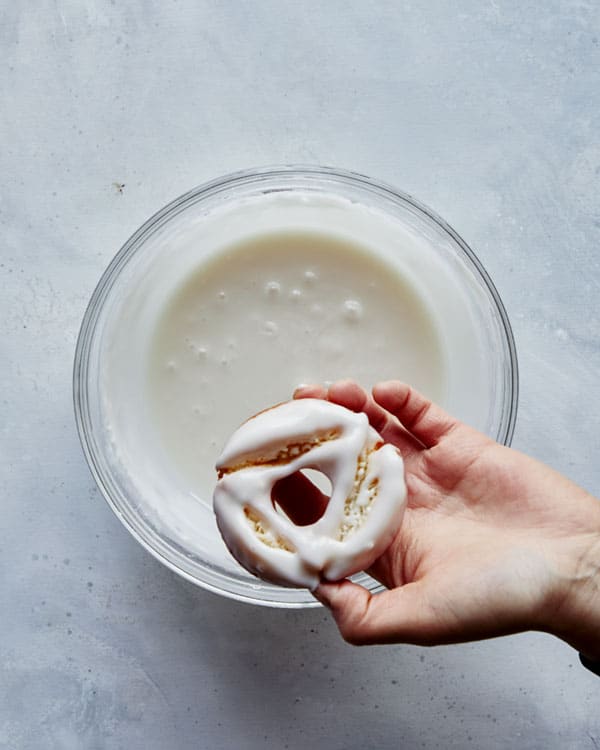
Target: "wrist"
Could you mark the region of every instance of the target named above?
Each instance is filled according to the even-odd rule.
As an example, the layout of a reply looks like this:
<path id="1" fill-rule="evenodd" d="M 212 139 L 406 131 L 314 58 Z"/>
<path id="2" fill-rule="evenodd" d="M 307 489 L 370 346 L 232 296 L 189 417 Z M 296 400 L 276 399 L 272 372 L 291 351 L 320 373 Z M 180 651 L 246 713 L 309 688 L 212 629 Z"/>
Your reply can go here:
<path id="1" fill-rule="evenodd" d="M 600 661 L 600 524 L 596 519 L 589 530 L 561 542 L 555 556 L 556 565 L 555 586 L 547 608 L 543 629 L 567 642 L 588 660 L 595 662 Z M 600 502 L 594 501 L 600 508 Z"/>

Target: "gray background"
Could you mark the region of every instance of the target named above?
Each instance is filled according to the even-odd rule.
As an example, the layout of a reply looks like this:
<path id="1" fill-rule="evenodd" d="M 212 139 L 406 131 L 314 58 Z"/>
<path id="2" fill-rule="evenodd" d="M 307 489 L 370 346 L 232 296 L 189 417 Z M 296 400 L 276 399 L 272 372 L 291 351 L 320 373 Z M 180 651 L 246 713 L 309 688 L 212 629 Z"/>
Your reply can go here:
<path id="1" fill-rule="evenodd" d="M 244 167 L 279 162 L 325 163 L 365 172 L 410 192 L 442 214 L 476 250 L 499 288 L 513 323 L 521 365 L 521 401 L 514 445 L 545 460 L 599 495 L 600 249 L 600 12 L 596 0 L 413 2 L 318 2 L 26 0 L 3 4 L 0 26 L 0 353 L 0 493 L 0 748 L 328 748 L 592 748 L 600 746 L 600 680 L 582 669 L 572 649 L 546 635 L 528 634 L 492 642 L 427 650 L 408 646 L 356 649 L 344 644 L 324 611 L 275 612 L 223 600 L 177 578 L 142 550 L 120 525 L 93 485 L 76 437 L 71 402 L 71 365 L 77 330 L 92 288 L 115 251 L 149 215 L 180 193 L 209 178 Z"/>

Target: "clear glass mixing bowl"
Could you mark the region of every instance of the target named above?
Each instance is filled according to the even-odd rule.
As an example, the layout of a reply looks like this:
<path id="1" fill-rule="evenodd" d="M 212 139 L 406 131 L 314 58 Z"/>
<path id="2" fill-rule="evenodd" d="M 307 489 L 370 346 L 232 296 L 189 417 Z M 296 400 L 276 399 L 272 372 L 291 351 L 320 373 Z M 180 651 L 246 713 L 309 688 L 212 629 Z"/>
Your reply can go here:
<path id="1" fill-rule="evenodd" d="M 451 282 L 454 291 L 468 301 L 484 353 L 481 380 L 483 400 L 479 406 L 475 425 L 500 443 L 510 444 L 516 419 L 518 392 L 518 373 L 515 346 L 506 311 L 491 280 L 475 254 L 449 225 L 428 208 L 396 189 L 361 175 L 330 168 L 284 166 L 250 170 L 226 176 L 203 185 L 176 199 L 153 216 L 126 242 L 105 271 L 92 296 L 83 320 L 76 348 L 74 368 L 74 402 L 77 425 L 84 452 L 94 478 L 110 506 L 133 536 L 161 562 L 185 578 L 207 589 L 232 598 L 258 604 L 283 607 L 317 606 L 309 591 L 283 588 L 259 581 L 240 568 L 239 572 L 221 567 L 188 548 L 154 521 L 144 508 L 143 490 L 133 482 L 115 447 L 115 440 L 106 417 L 107 402 L 102 390 L 103 359 L 111 345 L 109 319 L 153 265 L 157 252 L 175 252 L 187 222 L 201 222 L 216 209 L 232 201 L 278 192 L 335 195 L 361 204 L 396 221 L 424 240 Z M 374 591 L 380 586 L 364 574 L 357 578 Z"/>

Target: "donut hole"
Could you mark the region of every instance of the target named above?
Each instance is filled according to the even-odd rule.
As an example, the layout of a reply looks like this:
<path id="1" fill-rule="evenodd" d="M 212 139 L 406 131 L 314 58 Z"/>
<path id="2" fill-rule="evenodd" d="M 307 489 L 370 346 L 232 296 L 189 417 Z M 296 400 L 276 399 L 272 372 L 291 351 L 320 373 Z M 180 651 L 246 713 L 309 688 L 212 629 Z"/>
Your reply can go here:
<path id="1" fill-rule="evenodd" d="M 276 511 L 282 513 L 297 526 L 307 526 L 316 523 L 324 514 L 332 493 L 332 484 L 328 477 L 320 471 L 313 469 L 304 469 L 276 482 L 273 487 L 271 494 L 271 500 Z"/>
<path id="2" fill-rule="evenodd" d="M 315 469 L 307 468 L 300 471 L 299 473 L 306 477 L 313 485 L 317 487 L 320 492 L 326 497 L 328 502 L 331 497 L 333 489 L 332 484 L 328 476 L 322 472 Z"/>

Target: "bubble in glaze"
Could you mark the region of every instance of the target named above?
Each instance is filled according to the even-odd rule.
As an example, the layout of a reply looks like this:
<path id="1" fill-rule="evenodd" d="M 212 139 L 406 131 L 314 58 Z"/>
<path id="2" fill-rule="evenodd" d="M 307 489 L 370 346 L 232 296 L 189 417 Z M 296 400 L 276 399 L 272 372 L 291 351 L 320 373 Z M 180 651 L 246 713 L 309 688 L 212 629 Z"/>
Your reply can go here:
<path id="1" fill-rule="evenodd" d="M 343 307 L 343 314 L 345 319 L 350 322 L 355 323 L 359 321 L 362 317 L 363 313 L 363 307 L 361 303 L 357 300 L 349 299 L 344 302 Z"/>
<path id="2" fill-rule="evenodd" d="M 301 299 L 303 295 L 301 290 L 296 288 L 291 290 L 290 295 L 291 300 L 297 302 Z"/>
<path id="3" fill-rule="evenodd" d="M 269 336 L 275 336 L 278 332 L 278 325 L 273 321 L 268 320 L 264 322 L 262 329 L 263 333 Z"/>
<path id="4" fill-rule="evenodd" d="M 317 274 L 313 271 L 309 269 L 304 272 L 304 278 L 306 283 L 310 285 L 310 284 L 314 284 L 314 282 L 318 279 Z"/>
<path id="5" fill-rule="evenodd" d="M 268 297 L 272 299 L 278 297 L 281 292 L 281 286 L 279 282 L 275 281 L 268 281 L 264 288 L 265 293 Z"/>

